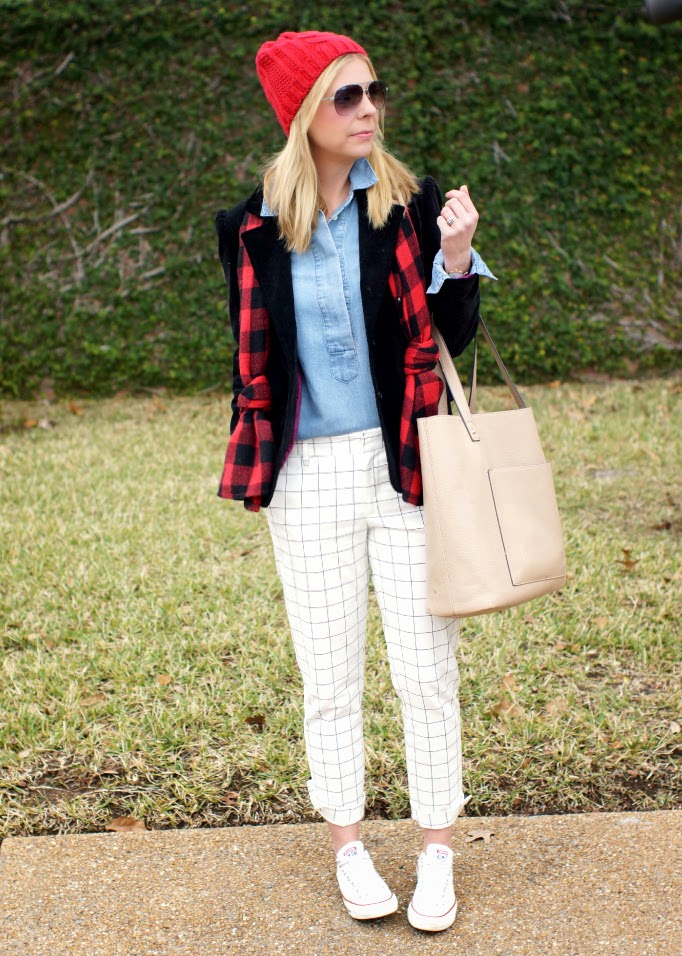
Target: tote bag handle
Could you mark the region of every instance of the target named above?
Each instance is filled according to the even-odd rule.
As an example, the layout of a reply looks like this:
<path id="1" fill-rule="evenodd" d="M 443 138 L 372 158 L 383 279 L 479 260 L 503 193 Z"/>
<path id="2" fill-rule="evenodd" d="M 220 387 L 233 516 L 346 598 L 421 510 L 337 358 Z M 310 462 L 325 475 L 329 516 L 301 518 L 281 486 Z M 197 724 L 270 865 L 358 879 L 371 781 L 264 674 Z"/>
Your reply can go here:
<path id="1" fill-rule="evenodd" d="M 432 334 L 439 350 L 439 361 L 443 377 L 449 388 L 458 412 L 473 439 L 475 430 L 471 417 L 476 411 L 477 377 L 477 347 L 478 328 L 474 344 L 474 357 L 470 397 L 468 403 L 453 361 L 446 344 L 435 323 L 432 327 Z M 478 323 L 486 341 L 491 349 L 497 365 L 518 407 L 523 408 L 527 406 L 512 379 L 494 343 L 483 318 L 479 315 Z M 447 399 L 444 389 L 439 405 L 439 414 L 448 414 Z"/>

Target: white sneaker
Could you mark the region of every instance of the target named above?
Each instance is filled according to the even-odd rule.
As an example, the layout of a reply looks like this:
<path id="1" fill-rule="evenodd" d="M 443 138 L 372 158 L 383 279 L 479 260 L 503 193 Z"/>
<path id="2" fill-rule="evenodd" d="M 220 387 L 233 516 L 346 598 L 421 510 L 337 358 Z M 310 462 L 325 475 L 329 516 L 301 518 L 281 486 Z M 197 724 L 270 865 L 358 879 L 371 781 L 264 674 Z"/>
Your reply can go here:
<path id="1" fill-rule="evenodd" d="M 398 906 L 397 898 L 376 871 L 369 853 L 364 847 L 362 841 L 353 841 L 341 848 L 336 857 L 337 867 L 337 878 L 345 906 L 352 917 L 359 920 L 379 918 L 394 913 Z"/>
<path id="2" fill-rule="evenodd" d="M 420 854 L 417 865 L 417 886 L 408 908 L 408 920 L 413 927 L 426 931 L 439 931 L 448 928 L 455 920 L 457 905 L 453 884 L 453 851 L 445 845 L 431 844 Z"/>

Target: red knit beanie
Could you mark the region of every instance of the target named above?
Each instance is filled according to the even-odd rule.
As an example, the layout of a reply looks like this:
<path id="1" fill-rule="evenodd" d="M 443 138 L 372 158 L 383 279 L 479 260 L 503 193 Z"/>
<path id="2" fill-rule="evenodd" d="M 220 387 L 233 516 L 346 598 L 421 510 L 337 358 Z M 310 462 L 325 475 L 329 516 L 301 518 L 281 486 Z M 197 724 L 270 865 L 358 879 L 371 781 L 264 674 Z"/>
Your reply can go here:
<path id="1" fill-rule="evenodd" d="M 273 107 L 277 117 L 287 136 L 293 119 L 306 96 L 322 72 L 337 58 L 348 53 L 367 55 L 364 49 L 349 37 L 327 32 L 310 31 L 306 32 L 284 32 L 274 41 L 267 41 L 260 48 L 256 56 L 256 68 L 267 98 Z"/>

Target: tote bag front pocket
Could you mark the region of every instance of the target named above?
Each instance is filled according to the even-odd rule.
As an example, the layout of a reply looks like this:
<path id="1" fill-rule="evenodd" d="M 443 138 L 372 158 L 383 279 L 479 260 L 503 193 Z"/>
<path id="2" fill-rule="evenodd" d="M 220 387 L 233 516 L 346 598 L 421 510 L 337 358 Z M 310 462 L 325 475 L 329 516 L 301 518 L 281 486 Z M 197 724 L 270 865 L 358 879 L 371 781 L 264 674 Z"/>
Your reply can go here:
<path id="1" fill-rule="evenodd" d="M 516 586 L 565 577 L 565 561 L 561 523 L 555 497 L 551 463 L 491 469 L 488 474 L 501 537 L 512 583 Z"/>

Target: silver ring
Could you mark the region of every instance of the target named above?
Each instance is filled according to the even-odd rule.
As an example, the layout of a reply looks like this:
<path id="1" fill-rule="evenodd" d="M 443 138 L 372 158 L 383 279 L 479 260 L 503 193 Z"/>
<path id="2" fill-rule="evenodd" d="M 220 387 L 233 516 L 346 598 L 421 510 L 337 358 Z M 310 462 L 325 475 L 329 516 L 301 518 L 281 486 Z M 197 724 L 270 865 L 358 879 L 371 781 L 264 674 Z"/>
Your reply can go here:
<path id="1" fill-rule="evenodd" d="M 453 215 L 450 219 L 446 220 L 447 225 L 450 226 L 458 217 L 455 215 Z"/>

